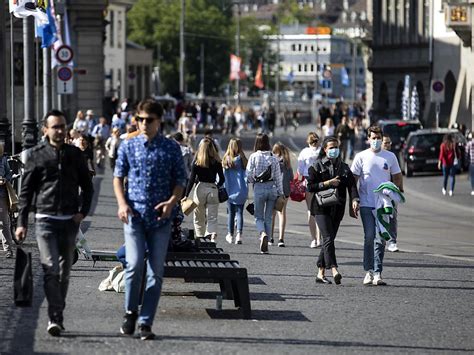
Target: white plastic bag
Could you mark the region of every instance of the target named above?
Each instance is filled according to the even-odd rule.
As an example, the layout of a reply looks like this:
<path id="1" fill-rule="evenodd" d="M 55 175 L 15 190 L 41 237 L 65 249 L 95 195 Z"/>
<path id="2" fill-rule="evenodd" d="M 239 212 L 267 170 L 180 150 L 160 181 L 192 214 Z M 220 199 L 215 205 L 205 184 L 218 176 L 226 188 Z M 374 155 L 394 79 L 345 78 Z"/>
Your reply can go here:
<path id="1" fill-rule="evenodd" d="M 109 271 L 109 274 L 107 278 L 102 281 L 101 282 L 98 288 L 100 292 L 101 291 L 110 291 L 114 290 L 113 284 L 112 283 L 115 278 L 122 272 L 124 271 L 123 268 L 122 264 L 119 264 Z"/>

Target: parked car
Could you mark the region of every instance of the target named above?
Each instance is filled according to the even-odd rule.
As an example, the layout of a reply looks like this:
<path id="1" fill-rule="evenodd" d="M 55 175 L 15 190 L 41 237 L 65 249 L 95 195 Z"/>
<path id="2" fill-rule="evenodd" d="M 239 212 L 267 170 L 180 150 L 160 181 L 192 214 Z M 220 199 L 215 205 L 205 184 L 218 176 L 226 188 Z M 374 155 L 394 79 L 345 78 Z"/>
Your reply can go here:
<path id="1" fill-rule="evenodd" d="M 401 154 L 403 146 L 407 138 L 410 133 L 419 129 L 423 128 L 421 122 L 417 120 L 379 120 L 378 123 L 382 130 L 384 135 L 389 136 L 392 141 L 392 146 L 391 150 L 397 157 L 400 164 L 401 162 Z"/>
<path id="2" fill-rule="evenodd" d="M 465 158 L 465 153 L 466 139 L 459 131 L 454 129 L 439 128 L 437 129 L 422 129 L 410 133 L 403 148 L 401 156 L 402 156 L 401 165 L 403 171 L 407 177 L 411 177 L 416 172 L 438 172 L 438 161 L 440 150 L 440 146 L 445 135 L 449 133 L 453 134 L 455 140 L 461 152 L 460 160 L 462 169 L 466 171 L 468 163 Z"/>

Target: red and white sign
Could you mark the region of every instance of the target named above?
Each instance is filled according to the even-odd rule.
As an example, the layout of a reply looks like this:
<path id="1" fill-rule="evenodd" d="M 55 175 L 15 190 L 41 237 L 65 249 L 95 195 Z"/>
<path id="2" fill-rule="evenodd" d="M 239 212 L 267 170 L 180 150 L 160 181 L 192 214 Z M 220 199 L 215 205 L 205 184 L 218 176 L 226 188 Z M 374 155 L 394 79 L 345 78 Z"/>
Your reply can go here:
<path id="1" fill-rule="evenodd" d="M 66 45 L 62 45 L 57 49 L 56 54 L 56 59 L 61 63 L 66 64 L 72 61 L 74 55 L 71 47 Z"/>
<path id="2" fill-rule="evenodd" d="M 73 73 L 72 68 L 66 65 L 63 65 L 58 67 L 57 72 L 57 80 L 56 84 L 57 88 L 57 92 L 59 95 L 72 94 L 74 90 L 73 81 Z"/>

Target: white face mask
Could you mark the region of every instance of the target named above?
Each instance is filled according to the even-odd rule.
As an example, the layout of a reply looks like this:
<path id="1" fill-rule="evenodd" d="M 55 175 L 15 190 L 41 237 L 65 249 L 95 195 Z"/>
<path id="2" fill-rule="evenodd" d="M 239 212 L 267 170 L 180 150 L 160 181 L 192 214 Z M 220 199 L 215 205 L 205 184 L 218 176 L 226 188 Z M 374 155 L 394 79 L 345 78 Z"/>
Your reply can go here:
<path id="1" fill-rule="evenodd" d="M 370 142 L 370 146 L 373 150 L 377 151 L 381 149 L 382 143 L 382 139 L 371 139 Z"/>

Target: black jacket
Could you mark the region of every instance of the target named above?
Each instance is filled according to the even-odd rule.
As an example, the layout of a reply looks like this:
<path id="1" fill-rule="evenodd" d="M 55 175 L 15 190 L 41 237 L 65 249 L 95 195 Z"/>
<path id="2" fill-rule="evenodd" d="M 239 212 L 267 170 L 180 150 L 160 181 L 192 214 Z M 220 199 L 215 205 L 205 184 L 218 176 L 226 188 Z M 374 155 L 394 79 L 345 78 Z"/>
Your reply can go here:
<path id="1" fill-rule="evenodd" d="M 309 168 L 308 173 L 307 188 L 309 192 L 316 192 L 329 189 L 331 187 L 323 187 L 323 182 L 339 176 L 341 182 L 338 187 L 338 191 L 340 204 L 332 207 L 321 208 L 317 203 L 314 197 L 311 203 L 311 215 L 322 214 L 329 214 L 336 215 L 340 218 L 342 218 L 344 214 L 344 208 L 346 201 L 346 189 L 349 193 L 350 197 L 350 201 L 359 197 L 356 184 L 355 179 L 348 165 L 342 162 L 340 158 L 336 159 L 335 163 L 326 157 L 325 157 L 316 161 L 315 165 Z"/>
<path id="2" fill-rule="evenodd" d="M 49 142 L 43 142 L 34 147 L 29 151 L 22 180 L 21 190 L 19 198 L 19 213 L 18 226 L 27 227 L 29 212 L 33 197 L 36 196 L 36 212 L 51 215 L 72 215 L 79 212 L 86 216 L 90 209 L 93 193 L 93 186 L 87 166 L 81 150 L 71 145 L 63 144 L 60 150 L 55 149 Z M 82 194 L 80 204 L 79 189 L 80 187 Z"/>

